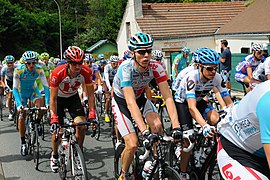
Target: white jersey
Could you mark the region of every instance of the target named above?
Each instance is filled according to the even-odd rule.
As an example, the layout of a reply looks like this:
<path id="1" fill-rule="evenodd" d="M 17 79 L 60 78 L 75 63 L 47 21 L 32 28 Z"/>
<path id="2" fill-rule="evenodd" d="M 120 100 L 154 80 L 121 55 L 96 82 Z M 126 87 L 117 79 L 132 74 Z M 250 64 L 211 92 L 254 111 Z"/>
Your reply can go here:
<path id="1" fill-rule="evenodd" d="M 180 84 L 180 86 L 177 90 L 175 94 L 175 101 L 181 103 L 182 103 L 188 100 L 186 99 L 193 98 L 197 100 L 195 101 L 199 101 L 203 99 L 213 88 L 213 87 L 217 87 L 217 88 L 221 94 L 222 98 L 229 95 L 227 89 L 223 80 L 220 74 L 216 73 L 213 79 L 203 83 L 200 78 L 200 69 L 196 69 L 189 72 L 185 75 Z"/>
<path id="2" fill-rule="evenodd" d="M 181 71 L 180 72 L 177 76 L 175 80 L 173 82 L 172 86 L 172 90 L 177 91 L 177 90 L 180 86 L 180 83 L 181 81 L 187 73 L 191 71 L 196 69 L 196 67 L 194 66 L 189 66 L 185 68 Z"/>
<path id="3" fill-rule="evenodd" d="M 270 117 L 270 113 L 269 109 L 270 105 L 270 80 L 269 80 L 258 85 L 250 92 L 237 104 L 233 105 L 231 112 L 231 116 L 229 115 L 223 120 L 219 124 L 219 132 L 228 140 L 234 144 L 238 147 L 260 157 L 265 157 L 265 153 L 263 148 L 263 144 L 270 144 L 270 125 L 269 121 Z"/>
<path id="4" fill-rule="evenodd" d="M 264 62 L 259 64 L 253 72 L 252 75 L 254 79 L 259 80 L 260 80 L 259 76 L 262 75 L 266 75 L 270 74 L 270 57 L 268 57 Z"/>
<path id="5" fill-rule="evenodd" d="M 114 70 L 111 64 L 112 63 L 107 64 L 104 68 L 104 79 L 106 84 L 110 91 L 113 81 L 114 77 L 116 74 L 118 68 L 117 66 Z"/>

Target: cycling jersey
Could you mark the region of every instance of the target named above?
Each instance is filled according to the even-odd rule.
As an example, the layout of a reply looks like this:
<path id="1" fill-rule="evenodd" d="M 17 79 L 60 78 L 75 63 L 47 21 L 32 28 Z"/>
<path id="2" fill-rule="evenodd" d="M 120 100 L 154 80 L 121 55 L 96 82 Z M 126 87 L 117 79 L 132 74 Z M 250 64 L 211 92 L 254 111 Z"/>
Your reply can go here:
<path id="1" fill-rule="evenodd" d="M 13 81 L 13 74 L 14 70 L 16 67 L 15 65 L 13 68 L 9 68 L 7 65 L 3 65 L 5 66 L 1 69 L 1 77 L 7 79 L 5 80 Z"/>
<path id="2" fill-rule="evenodd" d="M 188 59 L 183 57 L 183 54 L 182 53 L 178 55 L 174 58 L 172 69 L 172 76 L 173 80 L 176 78 L 175 65 L 178 65 L 178 70 L 177 68 L 178 73 L 183 70 L 186 66 L 186 64 L 188 61 Z"/>
<path id="3" fill-rule="evenodd" d="M 181 81 L 186 74 L 191 71 L 196 69 L 196 67 L 194 66 L 189 66 L 185 68 L 177 75 L 177 76 L 173 82 L 172 86 L 172 90 L 177 91 L 178 87 L 179 89 L 180 83 Z"/>
<path id="4" fill-rule="evenodd" d="M 233 144 L 238 148 L 250 154 L 253 161 L 259 159 L 263 158 L 266 160 L 265 150 L 264 152 L 263 144 L 270 144 L 270 136 L 269 134 L 270 130 L 270 126 L 269 122 L 270 114 L 269 110 L 270 102 L 269 100 L 270 96 L 270 90 L 269 88 L 270 84 L 269 80 L 258 85 L 242 99 L 239 103 L 235 103 L 232 107 L 230 113 L 228 113 L 226 117 L 218 124 L 219 127 L 219 131 L 224 138 Z M 224 165 L 228 164 L 230 162 L 223 159 L 221 159 Z M 222 145 L 226 151 L 227 145 L 229 143 Z M 237 167 L 229 169 L 237 171 Z M 249 166 L 246 164 L 240 163 L 244 166 Z M 267 170 L 268 167 L 261 167 Z M 246 159 L 248 164 L 249 163 L 249 159 Z M 230 151 L 226 152 L 230 155 Z M 237 155 L 235 159 L 237 160 Z M 219 161 L 219 155 L 218 158 Z"/>
<path id="5" fill-rule="evenodd" d="M 38 65 L 34 65 L 36 66 L 34 70 L 32 72 L 28 71 L 28 70 L 25 64 L 24 64 L 17 66 L 18 67 L 14 70 L 13 85 L 13 94 L 15 98 L 16 102 L 16 106 L 18 107 L 22 105 L 26 105 L 28 99 L 34 100 L 38 98 L 41 98 L 41 95 L 36 84 L 36 81 L 39 77 L 42 82 L 44 88 L 45 94 L 45 101 L 46 105 L 49 105 L 49 90 L 48 83 L 45 76 L 44 72 Z"/>
<path id="6" fill-rule="evenodd" d="M 98 72 L 99 72 L 99 65 L 95 63 L 92 63 L 90 69 L 91 69 L 93 74 L 92 73 L 92 78 L 94 82 L 96 78 L 96 77 L 95 73 Z"/>
<path id="7" fill-rule="evenodd" d="M 193 98 L 197 100 L 195 101 L 199 101 L 203 99 L 213 88 L 213 87 L 217 87 L 223 99 L 225 96 L 229 96 L 229 94 L 226 87 L 224 82 L 219 73 L 216 73 L 213 79 L 203 83 L 200 78 L 200 69 L 197 70 L 195 70 L 191 71 L 185 75 L 183 79 L 181 80 L 179 88 L 176 90 L 175 97 L 175 101 L 181 103 L 182 103 L 188 100 L 186 99 Z"/>
<path id="8" fill-rule="evenodd" d="M 120 65 L 114 78 L 113 85 L 115 94 L 119 97 L 124 99 L 124 95 L 122 89 L 124 87 L 131 87 L 133 88 L 136 99 L 140 97 L 143 92 L 145 88 L 154 77 L 159 85 L 159 83 L 169 80 L 168 79 L 164 69 L 162 67 L 159 63 L 153 62 L 150 61 L 150 64 L 145 72 L 141 73 L 136 69 L 134 65 L 135 61 L 133 60 L 126 60 Z"/>
<path id="9" fill-rule="evenodd" d="M 104 68 L 104 76 L 105 82 L 109 90 L 111 89 L 113 80 L 118 68 L 117 66 L 115 69 L 113 69 L 111 64 L 107 64 Z"/>
<path id="10" fill-rule="evenodd" d="M 252 68 L 252 73 L 255 69 L 260 63 L 265 61 L 265 59 L 263 56 L 262 59 L 259 61 L 255 61 L 255 58 L 253 54 L 247 56 L 236 66 L 235 70 L 236 68 L 235 77 L 236 81 L 244 82 L 243 81 L 243 79 L 248 75 L 247 72 L 247 68 Z"/>
<path id="11" fill-rule="evenodd" d="M 61 97 L 70 97 L 78 93 L 78 89 L 82 83 L 85 83 L 86 86 L 88 86 L 92 85 L 92 72 L 90 68 L 84 65 L 82 65 L 81 73 L 74 78 L 70 78 L 70 77 L 68 74 L 68 64 L 64 64 L 64 65 L 59 66 L 55 69 L 52 72 L 50 78 L 50 83 L 51 87 L 58 88 L 58 96 Z"/>
<path id="12" fill-rule="evenodd" d="M 270 74 L 270 57 L 268 57 L 264 62 L 259 64 L 253 72 L 252 74 L 253 78 L 260 81 L 262 80 L 260 76 L 265 75 L 265 76 L 269 74 Z"/>

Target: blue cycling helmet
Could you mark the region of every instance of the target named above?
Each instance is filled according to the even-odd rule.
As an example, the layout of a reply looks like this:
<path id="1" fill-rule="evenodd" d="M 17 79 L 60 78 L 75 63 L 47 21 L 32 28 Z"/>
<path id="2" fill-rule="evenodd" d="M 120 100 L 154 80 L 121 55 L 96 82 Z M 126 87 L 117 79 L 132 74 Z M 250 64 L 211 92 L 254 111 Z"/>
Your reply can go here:
<path id="1" fill-rule="evenodd" d="M 32 51 L 27 51 L 23 53 L 22 58 L 24 61 L 25 62 L 34 62 L 38 60 L 36 52 Z"/>
<path id="2" fill-rule="evenodd" d="M 15 58 L 11 55 L 6 55 L 8 56 L 5 56 L 4 60 L 7 62 L 15 62 Z"/>
<path id="3" fill-rule="evenodd" d="M 104 59 L 104 54 L 99 54 L 98 57 L 98 59 Z"/>
<path id="4" fill-rule="evenodd" d="M 202 48 L 198 50 L 197 49 L 198 59 L 200 64 L 211 64 L 216 65 L 220 63 L 220 58 L 219 54 L 215 51 L 208 48 Z"/>
<path id="5" fill-rule="evenodd" d="M 190 48 L 186 47 L 183 47 L 181 51 L 185 53 L 190 53 Z"/>
<path id="6" fill-rule="evenodd" d="M 154 40 L 153 39 L 150 35 L 142 32 L 138 33 L 137 33 L 128 40 L 128 46 L 129 50 L 133 50 L 146 49 L 151 49 L 153 45 Z"/>
<path id="7" fill-rule="evenodd" d="M 102 65 L 106 65 L 107 63 L 107 61 L 105 60 L 101 60 L 100 63 Z"/>

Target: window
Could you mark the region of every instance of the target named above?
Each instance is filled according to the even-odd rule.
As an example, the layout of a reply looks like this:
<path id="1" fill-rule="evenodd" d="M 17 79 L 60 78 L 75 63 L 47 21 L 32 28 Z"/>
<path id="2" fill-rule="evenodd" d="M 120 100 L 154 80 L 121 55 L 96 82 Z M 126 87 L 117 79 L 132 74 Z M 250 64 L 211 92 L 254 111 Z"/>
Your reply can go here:
<path id="1" fill-rule="evenodd" d="M 128 40 L 131 36 L 131 33 L 130 22 L 126 22 L 126 36 Z"/>
<path id="2" fill-rule="evenodd" d="M 250 48 L 244 47 L 241 48 L 241 53 L 248 54 L 249 54 L 250 50 Z"/>

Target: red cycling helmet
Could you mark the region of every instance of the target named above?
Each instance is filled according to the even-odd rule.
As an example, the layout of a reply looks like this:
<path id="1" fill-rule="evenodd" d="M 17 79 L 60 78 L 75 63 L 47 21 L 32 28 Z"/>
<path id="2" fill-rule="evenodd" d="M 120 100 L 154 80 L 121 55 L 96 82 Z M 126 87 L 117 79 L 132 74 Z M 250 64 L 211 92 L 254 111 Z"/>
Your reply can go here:
<path id="1" fill-rule="evenodd" d="M 84 51 L 79 48 L 80 47 L 74 46 L 69 46 L 64 53 L 64 55 L 65 59 L 69 62 L 75 62 L 77 63 L 83 61 L 84 57 Z"/>

